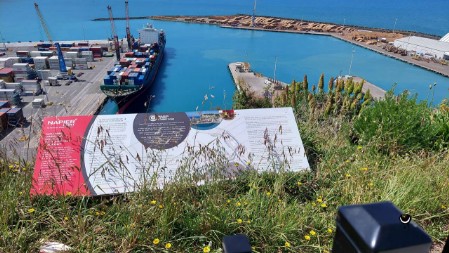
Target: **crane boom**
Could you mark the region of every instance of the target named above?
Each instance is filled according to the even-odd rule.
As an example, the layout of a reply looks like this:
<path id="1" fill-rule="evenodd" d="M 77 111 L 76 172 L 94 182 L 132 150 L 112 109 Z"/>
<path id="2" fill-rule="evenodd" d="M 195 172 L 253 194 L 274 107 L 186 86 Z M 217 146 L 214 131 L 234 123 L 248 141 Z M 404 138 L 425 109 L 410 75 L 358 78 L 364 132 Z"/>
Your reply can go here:
<path id="1" fill-rule="evenodd" d="M 50 43 L 53 43 L 53 41 L 48 28 L 44 19 L 40 11 L 37 3 L 34 3 L 35 8 L 40 21 L 43 28 Z"/>
<path id="2" fill-rule="evenodd" d="M 115 30 L 114 17 L 113 19 L 112 7 L 108 5 L 107 7 L 109 15 L 110 23 L 111 23 L 112 35 L 114 40 L 114 44 L 116 53 L 117 60 L 119 61 L 120 59 L 120 51 L 118 37 Z"/>
<path id="3" fill-rule="evenodd" d="M 128 0 L 125 0 L 125 7 L 126 23 L 126 33 L 128 46 L 129 50 L 132 50 L 131 39 L 130 27 L 129 20 L 129 15 Z"/>
<path id="4" fill-rule="evenodd" d="M 68 76 L 67 73 L 67 69 L 59 43 L 55 42 L 54 45 L 56 46 L 58 57 L 60 72 L 61 75 L 66 77 L 68 78 L 72 78 L 72 76 Z M 42 27 L 43 27 L 49 42 L 53 44 L 53 42 L 51 35 L 44 19 L 41 12 L 40 11 L 37 3 L 34 3 L 35 8 L 40 20 Z"/>

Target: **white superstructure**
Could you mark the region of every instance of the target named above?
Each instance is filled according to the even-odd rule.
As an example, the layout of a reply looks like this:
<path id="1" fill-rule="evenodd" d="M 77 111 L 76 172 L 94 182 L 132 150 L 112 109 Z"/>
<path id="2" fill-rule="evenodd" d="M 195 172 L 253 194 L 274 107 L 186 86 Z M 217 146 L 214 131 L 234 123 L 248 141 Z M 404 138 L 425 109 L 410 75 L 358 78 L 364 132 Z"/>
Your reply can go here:
<path id="1" fill-rule="evenodd" d="M 148 44 L 157 43 L 159 39 L 159 33 L 160 31 L 154 28 L 153 27 L 151 24 L 147 24 L 142 30 L 139 30 L 139 35 L 140 43 L 143 44 Z"/>

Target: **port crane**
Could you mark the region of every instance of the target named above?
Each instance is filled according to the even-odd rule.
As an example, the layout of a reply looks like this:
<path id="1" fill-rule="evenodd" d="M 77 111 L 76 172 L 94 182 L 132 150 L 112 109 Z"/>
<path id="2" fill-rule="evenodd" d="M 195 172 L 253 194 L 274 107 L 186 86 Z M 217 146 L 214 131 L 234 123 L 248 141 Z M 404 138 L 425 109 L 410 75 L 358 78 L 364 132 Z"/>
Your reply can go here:
<path id="1" fill-rule="evenodd" d="M 107 7 L 109 15 L 109 17 L 111 25 L 113 39 L 116 53 L 117 61 L 121 60 L 120 59 L 120 47 L 118 37 L 115 30 L 114 17 L 113 19 L 112 7 L 108 5 Z"/>
<path id="2" fill-rule="evenodd" d="M 59 68 L 60 74 L 56 77 L 59 79 L 71 79 L 69 80 L 75 79 L 76 81 L 76 77 L 72 74 L 68 73 L 64 58 L 61 50 L 60 45 L 57 41 L 54 44 L 57 50 L 59 64 Z M 48 39 L 51 44 L 53 44 L 53 40 L 45 21 L 37 3 L 34 3 L 35 8 L 40 21 L 43 28 Z"/>
<path id="3" fill-rule="evenodd" d="M 126 24 L 126 34 L 128 47 L 131 52 L 132 49 L 132 37 L 130 32 L 129 15 L 128 0 L 125 0 L 125 6 Z"/>

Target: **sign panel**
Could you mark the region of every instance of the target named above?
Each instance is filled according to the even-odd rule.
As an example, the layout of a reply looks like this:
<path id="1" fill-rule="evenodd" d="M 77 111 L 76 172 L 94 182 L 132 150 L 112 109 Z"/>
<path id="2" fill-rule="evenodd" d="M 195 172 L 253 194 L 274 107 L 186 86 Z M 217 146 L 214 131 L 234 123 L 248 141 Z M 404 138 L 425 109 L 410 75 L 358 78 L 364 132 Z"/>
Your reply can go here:
<path id="1" fill-rule="evenodd" d="M 165 184 L 185 180 L 199 184 L 212 180 L 216 180 L 235 176 L 240 170 L 275 171 L 282 170 L 295 171 L 308 170 L 309 166 L 291 107 L 262 109 L 168 113 L 129 114 L 115 115 L 50 117 L 44 119 L 39 149 L 34 171 L 32 195 L 94 195 L 115 194 L 135 191 L 142 187 L 147 186 L 162 188 Z"/>

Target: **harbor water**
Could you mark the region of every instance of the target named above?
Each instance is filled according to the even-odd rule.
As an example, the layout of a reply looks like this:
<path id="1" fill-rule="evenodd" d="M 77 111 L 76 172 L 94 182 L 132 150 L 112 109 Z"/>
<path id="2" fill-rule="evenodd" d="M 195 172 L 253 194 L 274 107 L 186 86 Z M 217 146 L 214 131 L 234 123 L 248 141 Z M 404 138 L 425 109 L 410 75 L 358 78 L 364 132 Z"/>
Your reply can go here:
<path id="1" fill-rule="evenodd" d="M 167 36 L 166 55 L 158 76 L 152 88 L 131 112 L 154 111 L 159 112 L 205 110 L 219 108 L 230 108 L 232 104 L 232 96 L 235 88 L 227 66 L 230 62 L 249 61 L 254 70 L 288 83 L 294 79 L 301 80 L 306 73 L 310 84 L 318 83 L 319 74 L 324 73 L 327 78 L 341 74 L 348 74 L 352 59 L 351 74 L 363 77 L 387 91 L 396 83 L 396 92 L 407 90 L 418 93 L 420 99 L 433 98 L 434 103 L 438 103 L 449 96 L 449 79 L 442 76 L 330 37 L 228 29 L 205 25 L 143 20 L 131 20 L 132 31 L 137 37 L 137 30 L 150 21 L 155 27 L 165 29 Z M 427 1 L 410 1 L 400 0 L 392 2 L 383 0 L 370 2 L 350 0 L 346 1 L 326 0 L 315 1 L 259 0 L 257 4 L 257 14 L 262 15 L 281 16 L 303 19 L 395 29 L 413 30 L 442 36 L 449 31 L 449 16 L 444 14 L 449 7 L 449 0 L 433 0 L 431 4 Z M 110 37 L 110 25 L 108 21 L 90 21 L 95 18 L 107 16 L 106 3 L 96 0 L 79 2 L 73 1 L 56 1 L 44 0 L 38 2 L 54 40 L 99 39 Z M 136 0 L 130 3 L 130 16 L 168 15 L 198 15 L 251 13 L 254 1 L 220 0 L 215 1 L 195 0 L 152 1 Z M 47 40 L 41 27 L 32 3 L 24 0 L 0 1 L 0 32 L 5 41 L 26 41 Z M 124 1 L 108 1 L 116 17 L 124 17 Z M 116 28 L 121 38 L 125 36 L 125 21 L 116 21 Z M 274 73 L 275 58 L 277 61 L 276 73 Z M 7 13 L 15 13 L 14 18 Z"/>

